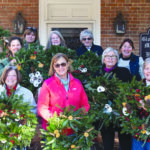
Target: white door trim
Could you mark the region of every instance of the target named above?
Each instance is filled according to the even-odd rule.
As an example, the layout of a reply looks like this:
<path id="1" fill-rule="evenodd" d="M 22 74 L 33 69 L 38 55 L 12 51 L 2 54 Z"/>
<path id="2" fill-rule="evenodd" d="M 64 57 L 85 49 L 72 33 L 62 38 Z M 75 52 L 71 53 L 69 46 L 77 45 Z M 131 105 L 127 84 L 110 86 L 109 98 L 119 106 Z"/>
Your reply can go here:
<path id="1" fill-rule="evenodd" d="M 66 25 L 69 27 L 69 25 L 74 24 L 77 26 L 75 27 L 81 27 L 79 26 L 86 24 L 84 25 L 89 24 L 90 27 L 91 25 L 91 30 L 93 31 L 94 39 L 94 43 L 99 45 L 100 43 L 101 45 L 101 14 L 100 16 L 101 8 L 101 0 L 95 0 L 94 7 L 93 5 L 94 9 L 92 13 L 91 12 L 92 20 L 80 20 L 82 19 L 70 21 L 68 20 L 48 20 L 47 13 L 45 13 L 45 10 L 47 10 L 47 8 L 46 6 L 48 1 L 56 2 L 53 0 L 39 0 L 39 36 L 41 45 L 47 46 L 46 45 L 47 41 L 49 32 L 49 27 L 52 27 L 52 25 L 56 25 L 56 26 L 61 24 Z M 80 0 L 81 2 L 86 0 Z M 68 0 L 68 2 L 71 1 L 69 0 Z"/>

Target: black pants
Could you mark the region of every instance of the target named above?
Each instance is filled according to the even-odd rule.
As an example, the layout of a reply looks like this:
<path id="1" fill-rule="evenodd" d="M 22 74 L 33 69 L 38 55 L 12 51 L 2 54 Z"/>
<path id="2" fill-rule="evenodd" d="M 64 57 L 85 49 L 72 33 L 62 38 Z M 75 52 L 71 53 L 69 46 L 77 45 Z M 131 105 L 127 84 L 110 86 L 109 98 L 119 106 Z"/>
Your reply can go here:
<path id="1" fill-rule="evenodd" d="M 114 146 L 114 142 L 115 134 L 116 130 L 118 132 L 119 142 L 119 143 L 121 150 L 131 150 L 132 144 L 132 136 L 129 134 L 125 134 L 127 133 L 121 134 L 120 131 L 121 133 L 121 128 L 115 128 L 115 129 L 111 126 L 107 127 L 108 128 L 104 127 L 103 127 L 101 131 L 102 138 L 103 140 L 104 150 L 113 150 Z"/>

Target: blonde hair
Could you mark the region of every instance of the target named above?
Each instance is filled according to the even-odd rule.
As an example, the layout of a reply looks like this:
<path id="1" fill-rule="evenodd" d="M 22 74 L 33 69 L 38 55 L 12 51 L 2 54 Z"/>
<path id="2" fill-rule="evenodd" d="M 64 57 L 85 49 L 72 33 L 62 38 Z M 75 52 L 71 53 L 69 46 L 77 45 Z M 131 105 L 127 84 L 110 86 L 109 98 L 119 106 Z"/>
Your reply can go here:
<path id="1" fill-rule="evenodd" d="M 62 53 L 58 53 L 54 55 L 51 61 L 49 72 L 49 75 L 52 76 L 53 76 L 55 72 L 54 67 L 54 63 L 58 61 L 58 59 L 62 57 L 63 58 L 64 58 L 69 65 L 68 70 L 68 72 L 72 72 L 73 70 L 72 66 L 68 57 L 66 57 L 68 56 Z"/>

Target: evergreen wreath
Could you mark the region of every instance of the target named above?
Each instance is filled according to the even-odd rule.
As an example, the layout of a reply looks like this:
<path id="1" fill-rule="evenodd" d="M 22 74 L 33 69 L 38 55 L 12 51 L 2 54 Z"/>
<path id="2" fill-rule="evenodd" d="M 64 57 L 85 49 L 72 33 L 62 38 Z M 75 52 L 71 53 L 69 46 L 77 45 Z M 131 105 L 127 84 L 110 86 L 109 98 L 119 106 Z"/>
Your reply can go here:
<path id="1" fill-rule="evenodd" d="M 31 44 L 27 47 L 29 48 L 26 50 L 24 48 L 15 54 L 15 58 L 17 61 L 16 65 L 18 69 L 21 73 L 23 77 L 22 85 L 27 88 L 29 89 L 35 94 L 37 89 L 42 85 L 43 81 L 49 77 L 48 73 L 49 71 L 51 60 L 53 56 L 57 53 L 66 53 L 69 58 L 74 59 L 76 52 L 70 49 L 68 49 L 64 47 L 57 46 L 53 46 L 47 51 L 44 50 L 42 46 L 37 46 L 37 44 Z"/>
<path id="2" fill-rule="evenodd" d="M 95 114 L 98 125 L 98 129 L 100 129 L 104 126 L 108 126 L 111 124 L 113 124 L 115 126 L 119 126 L 119 121 L 118 123 L 119 116 L 117 115 L 119 115 L 116 110 L 117 110 L 114 99 L 119 95 L 120 89 L 120 84 L 122 84 L 122 82 L 115 77 L 115 74 L 110 80 L 111 72 L 110 74 L 106 74 L 95 78 L 91 78 L 91 82 L 90 80 L 85 86 L 88 90 L 89 91 L 90 103 L 91 108 L 89 113 L 91 114 Z"/>
<path id="3" fill-rule="evenodd" d="M 122 128 L 122 132 L 129 133 L 136 138 L 145 142 L 148 141 L 150 141 L 150 94 L 150 86 L 148 87 L 145 86 L 142 81 L 140 82 L 133 79 L 131 83 L 125 84 L 124 85 L 120 87 L 120 94 L 116 97 L 115 101 L 118 108 L 118 112 L 120 115 L 121 124 Z M 143 106 L 144 108 L 144 109 L 142 108 Z"/>
<path id="4" fill-rule="evenodd" d="M 50 150 L 48 149 L 57 150 L 69 150 L 73 149 L 74 150 L 78 149 L 83 150 L 90 150 L 90 148 L 93 144 L 93 140 L 97 133 L 93 126 L 92 127 L 92 123 L 94 119 L 94 115 L 89 116 L 87 112 L 82 108 L 75 111 L 74 110 L 74 106 L 69 106 L 65 108 L 59 108 L 62 109 L 62 113 L 59 114 L 59 117 L 55 112 L 54 116 L 49 119 L 48 124 L 47 131 L 46 131 L 42 129 L 42 132 L 43 136 L 45 139 L 43 147 L 44 147 L 44 150 Z M 71 130 L 70 129 L 72 130 L 72 134 L 71 135 L 67 135 L 68 133 L 67 129 Z"/>
<path id="5" fill-rule="evenodd" d="M 34 137 L 36 129 L 37 119 L 35 115 L 35 114 L 30 111 L 32 107 L 27 103 L 24 103 L 22 99 L 22 96 L 13 95 L 9 97 L 6 96 L 3 92 L 0 98 L 0 148 L 2 148 L 2 150 L 11 150 L 11 148 L 17 148 L 18 145 L 22 150 L 23 147 L 30 146 L 31 140 Z"/>
<path id="6" fill-rule="evenodd" d="M 90 78 L 95 76 L 96 74 L 100 69 L 102 65 L 101 58 L 101 56 L 98 56 L 95 52 L 91 52 L 87 51 L 87 52 L 76 59 L 74 61 L 72 64 L 74 69 L 73 75 L 83 83 L 84 86 L 90 79 Z"/>

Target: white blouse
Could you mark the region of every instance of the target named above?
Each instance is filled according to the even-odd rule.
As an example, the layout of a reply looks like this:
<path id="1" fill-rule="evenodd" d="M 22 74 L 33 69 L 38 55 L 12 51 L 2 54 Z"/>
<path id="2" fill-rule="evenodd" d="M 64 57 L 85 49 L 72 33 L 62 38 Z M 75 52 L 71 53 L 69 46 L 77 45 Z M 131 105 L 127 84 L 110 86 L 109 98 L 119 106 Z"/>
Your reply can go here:
<path id="1" fill-rule="evenodd" d="M 128 69 L 129 69 L 130 72 L 130 65 L 129 67 L 130 60 L 123 60 L 121 57 L 118 62 L 118 66 L 120 67 L 124 67 Z M 144 61 L 142 57 L 139 57 L 139 73 L 142 79 L 144 79 L 143 66 Z"/>

